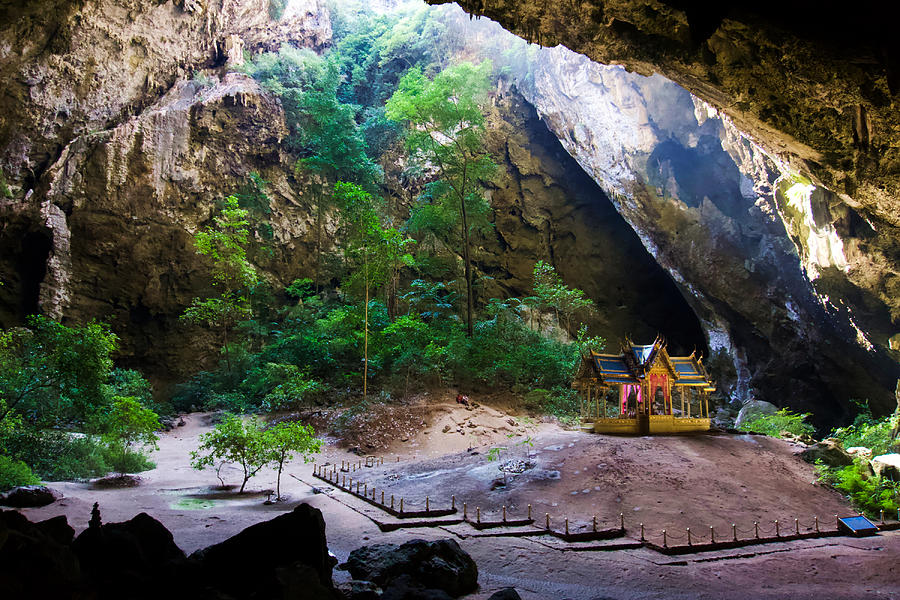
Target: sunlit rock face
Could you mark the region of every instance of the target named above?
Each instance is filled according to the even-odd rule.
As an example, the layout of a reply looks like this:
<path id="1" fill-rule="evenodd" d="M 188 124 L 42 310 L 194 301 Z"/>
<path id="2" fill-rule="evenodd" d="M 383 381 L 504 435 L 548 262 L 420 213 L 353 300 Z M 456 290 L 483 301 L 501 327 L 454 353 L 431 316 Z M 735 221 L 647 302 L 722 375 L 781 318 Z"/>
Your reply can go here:
<path id="1" fill-rule="evenodd" d="M 534 76 L 520 86 L 552 132 L 610 196 L 614 204 L 663 267 L 680 285 L 707 329 L 711 350 L 724 350 L 735 364 L 733 373 L 720 369 L 722 387 L 735 399 L 744 401 L 754 396 L 780 403 L 789 397 L 792 407 L 813 411 L 825 419 L 841 415 L 849 397 L 867 397 L 888 407 L 897 366 L 867 338 L 844 297 L 853 286 L 847 276 L 851 266 L 842 239 L 821 209 L 824 193 L 790 175 L 788 168 L 766 154 L 710 106 L 660 76 L 645 78 L 616 67 L 601 66 L 562 47 L 543 51 L 534 62 Z M 843 284 L 842 296 L 828 298 L 828 289 L 818 287 L 827 280 Z"/>
<path id="2" fill-rule="evenodd" d="M 578 0 L 561 4 L 555 0 L 459 0 L 459 4 L 472 15 L 485 15 L 511 31 L 544 46 L 564 45 L 603 64 L 620 64 L 645 75 L 659 72 L 727 113 L 740 129 L 761 142 L 768 150 L 782 155 L 855 208 L 860 208 L 879 221 L 900 225 L 900 207 L 895 200 L 900 192 L 900 113 L 897 109 L 897 95 L 900 90 L 900 50 L 893 21 L 885 16 L 885 3 L 863 1 L 851 7 L 832 3 L 779 2 L 775 0 L 712 2 L 704 0 Z M 425 0 L 432 4 L 444 4 L 450 0 Z"/>
<path id="3" fill-rule="evenodd" d="M 132 0 L 92 0 L 85 2 L 61 0 L 44 2 L 7 1 L 0 6 L 0 83 L 5 91 L 0 101 L 0 166 L 11 186 L 25 190 L 38 186 L 41 174 L 57 159 L 62 148 L 76 136 L 107 129 L 152 103 L 179 79 L 190 78 L 194 70 L 225 63 L 226 40 L 238 34 L 248 49 L 289 41 L 302 46 L 322 47 L 330 41 L 331 32 L 327 14 L 313 1 L 313 10 L 297 11 L 290 22 L 274 23 L 270 19 L 267 0 L 227 0 L 215 3 L 198 0 L 147 2 Z"/>
<path id="4" fill-rule="evenodd" d="M 668 339 L 672 352 L 688 354 L 694 350 L 708 356 L 706 340 L 700 322 L 671 278 L 643 246 L 639 237 L 619 215 L 601 187 L 574 160 L 539 118 L 534 108 L 514 91 L 507 91 L 490 112 L 488 146 L 499 164 L 499 172 L 488 187 L 494 222 L 490 235 L 479 240 L 478 269 L 491 277 L 485 288 L 486 297 L 530 296 L 533 292 L 532 271 L 537 260 L 550 262 L 569 285 L 584 290 L 597 306 L 596 314 L 578 316 L 591 325 L 591 331 L 608 339 L 607 350 L 616 350 L 624 336 L 650 341 L 659 333 Z"/>

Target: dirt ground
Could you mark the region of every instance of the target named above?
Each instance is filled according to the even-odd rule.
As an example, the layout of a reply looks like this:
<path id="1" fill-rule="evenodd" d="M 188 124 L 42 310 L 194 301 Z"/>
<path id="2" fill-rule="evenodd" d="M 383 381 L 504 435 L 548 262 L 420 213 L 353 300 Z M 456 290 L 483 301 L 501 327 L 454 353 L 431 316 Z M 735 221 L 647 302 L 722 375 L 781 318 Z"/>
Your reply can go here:
<path id="1" fill-rule="evenodd" d="M 684 537 L 689 526 L 697 539 L 708 539 L 711 525 L 721 538 L 731 535 L 732 522 L 747 535 L 753 533 L 753 522 L 760 522 L 760 534 L 774 533 L 774 520 L 779 520 L 781 532 L 794 531 L 796 517 L 803 532 L 813 530 L 815 515 L 822 519 L 822 528 L 835 522 L 832 515 L 853 512 L 837 492 L 816 484 L 814 469 L 795 455 L 800 449 L 786 442 L 762 436 L 720 434 L 644 437 L 607 436 L 556 430 L 546 426 L 506 440 L 499 460 L 488 461 L 490 443 L 431 459 L 388 464 L 383 468 L 359 471 L 354 479 L 404 498 L 411 510 L 420 509 L 427 494 L 433 506 L 444 506 L 452 495 L 472 509 L 479 506 L 484 520 L 498 520 L 502 505 L 507 506 L 509 518 L 525 517 L 529 503 L 536 518 L 549 514 L 559 530 L 567 517 L 572 531 L 590 527 L 594 515 L 603 526 L 617 526 L 623 513 L 627 530 L 639 537 L 639 524 L 644 523 L 647 538 L 661 537 L 661 529 L 667 529 L 670 541 Z M 529 465 L 523 473 L 504 477 L 498 466 L 513 463 Z M 459 435 L 451 431 L 428 440 L 439 447 L 441 435 L 459 444 Z"/>
<path id="2" fill-rule="evenodd" d="M 788 443 L 760 437 L 718 435 L 643 438 L 609 437 L 564 430 L 553 424 L 530 421 L 487 406 L 470 411 L 449 401 L 421 411 L 407 432 L 397 434 L 383 453 L 385 465 L 371 471 L 371 479 L 400 494 L 448 499 L 451 492 L 473 504 L 522 510 L 529 501 L 539 511 L 585 523 L 593 513 L 607 524 L 625 511 L 627 528 L 633 533 L 636 522 L 644 522 L 648 528 L 692 526 L 700 530 L 779 519 L 792 523 L 795 515 L 806 525 L 813 515 L 851 514 L 848 505 L 832 491 L 813 485 L 813 469 L 799 460 Z M 533 538 L 466 538 L 458 541 L 479 565 L 481 589 L 468 598 L 482 600 L 501 587 L 515 586 L 526 600 L 554 597 L 558 599 L 695 598 L 859 598 L 900 598 L 900 534 L 884 533 L 872 538 L 829 538 L 750 547 L 724 552 L 670 558 L 646 549 L 605 552 L 566 552 Z M 187 553 L 223 540 L 250 525 L 306 502 L 324 511 L 329 547 L 342 562 L 351 550 L 363 544 L 449 537 L 450 533 L 439 528 L 382 532 L 340 492 L 313 493 L 322 483 L 311 476 L 312 467 L 299 462 L 289 465 L 281 485 L 289 501 L 270 505 L 262 504 L 276 479 L 268 469 L 250 481 L 244 496 L 217 490 L 214 471 L 197 472 L 189 466 L 189 452 L 197 447 L 197 437 L 210 428 L 202 415 L 188 415 L 185 425 L 163 435 L 153 459 L 158 463 L 136 488 L 97 489 L 89 483 L 51 483 L 66 497 L 50 506 L 23 511 L 34 521 L 64 513 L 79 532 L 86 527 L 92 502 L 99 502 L 104 522 L 121 521 L 145 511 L 164 523 Z M 523 474 L 512 478 L 505 488 L 490 490 L 491 483 L 501 475 L 496 463 L 484 460 L 490 446 L 507 445 L 506 458 L 531 459 L 535 464 Z M 331 442 L 316 463 L 357 461 L 360 457 Z M 237 470 L 225 471 L 225 480 L 238 481 Z M 349 578 L 345 572 L 335 571 L 336 581 Z M 530 438 L 532 445 L 515 443 Z"/>

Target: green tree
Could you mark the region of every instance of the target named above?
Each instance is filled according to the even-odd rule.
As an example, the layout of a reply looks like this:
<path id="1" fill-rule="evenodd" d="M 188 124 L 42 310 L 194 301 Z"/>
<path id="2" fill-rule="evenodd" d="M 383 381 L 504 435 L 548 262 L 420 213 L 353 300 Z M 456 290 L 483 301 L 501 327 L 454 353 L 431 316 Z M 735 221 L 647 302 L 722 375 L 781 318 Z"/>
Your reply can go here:
<path id="1" fill-rule="evenodd" d="M 194 298 L 191 304 L 182 315 L 182 319 L 188 322 L 218 328 L 222 333 L 224 355 L 228 372 L 232 372 L 231 356 L 229 350 L 229 334 L 239 322 L 249 319 L 252 315 L 249 297 L 250 288 L 258 282 L 257 271 L 247 258 L 246 250 L 249 240 L 249 223 L 247 219 L 248 210 L 240 208 L 237 197 L 229 196 L 225 200 L 221 215 L 215 217 L 214 224 L 196 233 L 194 237 L 197 253 L 211 258 L 213 285 L 219 292 L 218 296 L 205 299 Z"/>
<path id="2" fill-rule="evenodd" d="M 568 287 L 550 264 L 539 260 L 535 265 L 533 272 L 534 291 L 541 304 L 546 307 L 554 310 L 558 322 L 562 323 L 560 316 L 565 320 L 565 328 L 567 333 L 571 333 L 571 318 L 580 311 L 593 310 L 594 302 L 585 297 L 583 290 Z"/>
<path id="3" fill-rule="evenodd" d="M 303 191 L 311 197 L 316 216 L 316 260 L 314 281 L 317 292 L 321 281 L 324 217 L 332 208 L 332 185 L 339 180 L 354 182 L 373 192 L 376 182 L 381 179 L 381 168 L 367 155 L 367 145 L 356 121 L 358 106 L 339 100 L 338 93 L 342 78 L 337 56 L 321 57 L 308 50 L 298 50 L 284 45 L 278 53 L 265 53 L 248 65 L 247 71 L 265 86 L 279 96 L 284 107 L 289 134 L 284 143 L 287 150 L 298 157 L 295 167 L 295 176 Z"/>
<path id="4" fill-rule="evenodd" d="M 137 398 L 117 396 L 112 399 L 112 403 L 107 413 L 100 419 L 101 437 L 111 451 L 109 458 L 110 465 L 122 475 L 129 470 L 129 466 L 135 464 L 135 456 L 146 459 L 144 452 L 148 447 L 154 450 L 158 450 L 156 431 L 159 427 L 159 416 L 151 410 L 143 407 Z"/>
<path id="5" fill-rule="evenodd" d="M 106 403 L 104 388 L 113 365 L 110 355 L 116 348 L 118 339 L 104 324 L 93 322 L 86 325 L 69 327 L 42 316 L 28 317 L 28 328 L 14 328 L 0 332 L 0 422 L 18 413 L 34 424 L 50 425 L 73 420 L 83 422 L 99 407 Z"/>
<path id="6" fill-rule="evenodd" d="M 259 472 L 264 466 L 270 462 L 271 454 L 264 441 L 263 423 L 256 417 L 243 418 L 229 413 L 213 430 L 201 435 L 199 439 L 201 443 L 197 450 L 191 452 L 191 466 L 199 471 L 208 466 L 213 466 L 218 462 L 217 474 L 224 463 L 237 463 L 243 470 L 243 477 L 239 493 L 243 493 L 248 480 Z"/>
<path id="7" fill-rule="evenodd" d="M 438 170 L 439 183 L 432 188 L 433 209 L 425 212 L 459 227 L 466 290 L 466 314 L 467 334 L 472 337 L 474 324 L 474 305 L 472 273 L 472 250 L 470 237 L 475 223 L 471 217 L 488 213 L 490 208 L 483 194 L 483 182 L 493 175 L 496 165 L 484 147 L 485 121 L 482 107 L 486 101 L 492 62 L 486 60 L 477 66 L 467 63 L 447 68 L 430 81 L 419 68 L 412 69 L 401 79 L 398 89 L 387 102 L 387 118 L 408 123 L 406 143 L 414 159 L 434 165 Z M 446 219 L 452 215 L 452 222 Z"/>
<path id="8" fill-rule="evenodd" d="M 348 287 L 356 289 L 362 288 L 364 300 L 364 350 L 363 399 L 367 397 L 369 320 L 369 303 L 372 290 L 394 279 L 402 266 L 412 264 L 413 260 L 407 249 L 415 242 L 393 228 L 385 228 L 381 226 L 370 194 L 357 185 L 339 181 L 335 186 L 335 196 L 341 211 L 341 218 L 344 226 L 347 251 L 357 264 L 347 279 Z"/>
<path id="9" fill-rule="evenodd" d="M 280 482 L 285 463 L 293 459 L 295 454 L 299 454 L 306 464 L 312 461 L 312 455 L 321 451 L 322 440 L 315 437 L 315 433 L 312 427 L 295 421 L 286 421 L 273 426 L 265 431 L 263 437 L 263 443 L 269 454 L 269 461 L 277 471 L 276 498 L 281 501 L 280 488 Z"/>

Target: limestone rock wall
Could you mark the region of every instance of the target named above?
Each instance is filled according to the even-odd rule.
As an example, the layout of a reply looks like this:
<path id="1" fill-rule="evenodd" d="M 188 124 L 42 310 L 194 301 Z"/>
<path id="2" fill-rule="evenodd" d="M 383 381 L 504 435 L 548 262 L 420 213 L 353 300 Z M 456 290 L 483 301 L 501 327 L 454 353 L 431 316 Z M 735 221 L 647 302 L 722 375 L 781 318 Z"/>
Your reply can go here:
<path id="1" fill-rule="evenodd" d="M 121 337 L 123 359 L 160 377 L 165 371 L 174 380 L 202 366 L 195 356 L 211 342 L 201 330 L 191 330 L 177 321 L 191 299 L 210 290 L 208 261 L 195 253 L 192 234 L 211 221 L 218 199 L 241 188 L 252 170 L 267 180 L 272 213 L 255 217 L 271 224 L 271 239 L 263 239 L 258 228 L 257 240 L 271 248 L 271 254 L 256 253 L 253 258 L 277 289 L 310 267 L 309 209 L 292 189 L 290 160 L 280 153 L 280 141 L 285 132 L 282 108 L 249 77 L 231 73 L 205 87 L 191 81 L 178 82 L 160 101 L 112 130 L 78 138 L 64 150 L 61 157 L 47 173 L 47 203 L 63 208 L 72 247 L 66 258 L 68 277 L 62 281 L 47 274 L 41 286 L 41 308 L 78 321 L 103 317 Z M 64 297 L 53 298 L 52 290 L 65 289 Z"/>
<path id="2" fill-rule="evenodd" d="M 5 92 L 0 97 L 0 167 L 13 190 L 20 188 L 22 194 L 40 185 L 41 174 L 56 160 L 64 147 L 77 136 L 109 129 L 153 103 L 178 80 L 190 78 L 195 70 L 224 64 L 226 39 L 238 35 L 248 49 L 284 42 L 313 47 L 324 47 L 331 39 L 330 21 L 317 0 L 308 0 L 306 9 L 287 16 L 283 23 L 273 23 L 269 17 L 268 0 L 101 0 L 33 2 L 20 1 L 4 2 L 0 10 L 0 84 Z"/>
<path id="3" fill-rule="evenodd" d="M 867 397 L 888 410 L 888 392 L 898 372 L 886 346 L 891 323 L 884 301 L 858 301 L 864 290 L 863 273 L 885 280 L 885 272 L 866 266 L 879 258 L 858 249 L 858 239 L 847 234 L 848 224 L 830 216 L 842 204 L 835 196 L 793 176 L 789 167 L 742 134 L 731 120 L 675 84 L 659 76 L 645 78 L 616 67 L 602 66 L 563 48 L 542 51 L 522 89 L 546 123 L 581 166 L 608 192 L 616 207 L 657 260 L 679 284 L 704 324 L 712 350 L 725 349 L 734 363 L 734 375 L 720 382 L 735 400 L 747 401 L 754 395 L 776 402 L 789 395 L 793 406 L 833 417 L 844 413 L 848 397 Z"/>
<path id="4" fill-rule="evenodd" d="M 187 0 L 140 2 L 133 0 L 58 1 L 40 3 L 15 1 L 0 3 L 0 167 L 9 192 L 0 202 L 0 324 L 5 327 L 21 323 L 25 315 L 39 311 L 64 320 L 104 319 L 122 339 L 122 362 L 143 369 L 160 381 L 175 381 L 203 365 L 196 359 L 212 342 L 203 331 L 186 331 L 176 320 L 186 305 L 209 287 L 206 263 L 194 253 L 191 234 L 208 222 L 216 200 L 239 189 L 253 170 L 271 182 L 268 192 L 273 201 L 265 242 L 273 251 L 254 257 L 267 277 L 277 284 L 291 279 L 305 267 L 308 208 L 292 189 L 290 160 L 279 151 L 285 128 L 281 106 L 248 77 L 220 69 L 230 60 L 239 65 L 243 50 L 273 49 L 284 43 L 321 50 L 331 42 L 330 18 L 319 0 L 299 2 L 276 22 L 270 17 L 268 0 Z"/>

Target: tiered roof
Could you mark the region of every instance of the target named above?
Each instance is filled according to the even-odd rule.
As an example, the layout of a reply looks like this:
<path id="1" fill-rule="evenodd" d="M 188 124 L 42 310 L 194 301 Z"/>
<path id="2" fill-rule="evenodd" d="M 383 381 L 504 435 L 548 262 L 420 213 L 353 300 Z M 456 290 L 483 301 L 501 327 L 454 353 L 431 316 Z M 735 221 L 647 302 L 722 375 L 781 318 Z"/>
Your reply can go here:
<path id="1" fill-rule="evenodd" d="M 585 360 L 579 378 L 588 377 L 596 379 L 605 384 L 638 384 L 643 381 L 651 369 L 658 361 L 662 361 L 672 375 L 675 385 L 683 385 L 701 387 L 708 391 L 714 391 L 715 387 L 710 380 L 707 372 L 696 352 L 688 356 L 669 356 L 663 339 L 659 337 L 650 345 L 635 345 L 627 337 L 622 346 L 622 351 L 619 355 L 597 353 L 591 350 Z"/>

